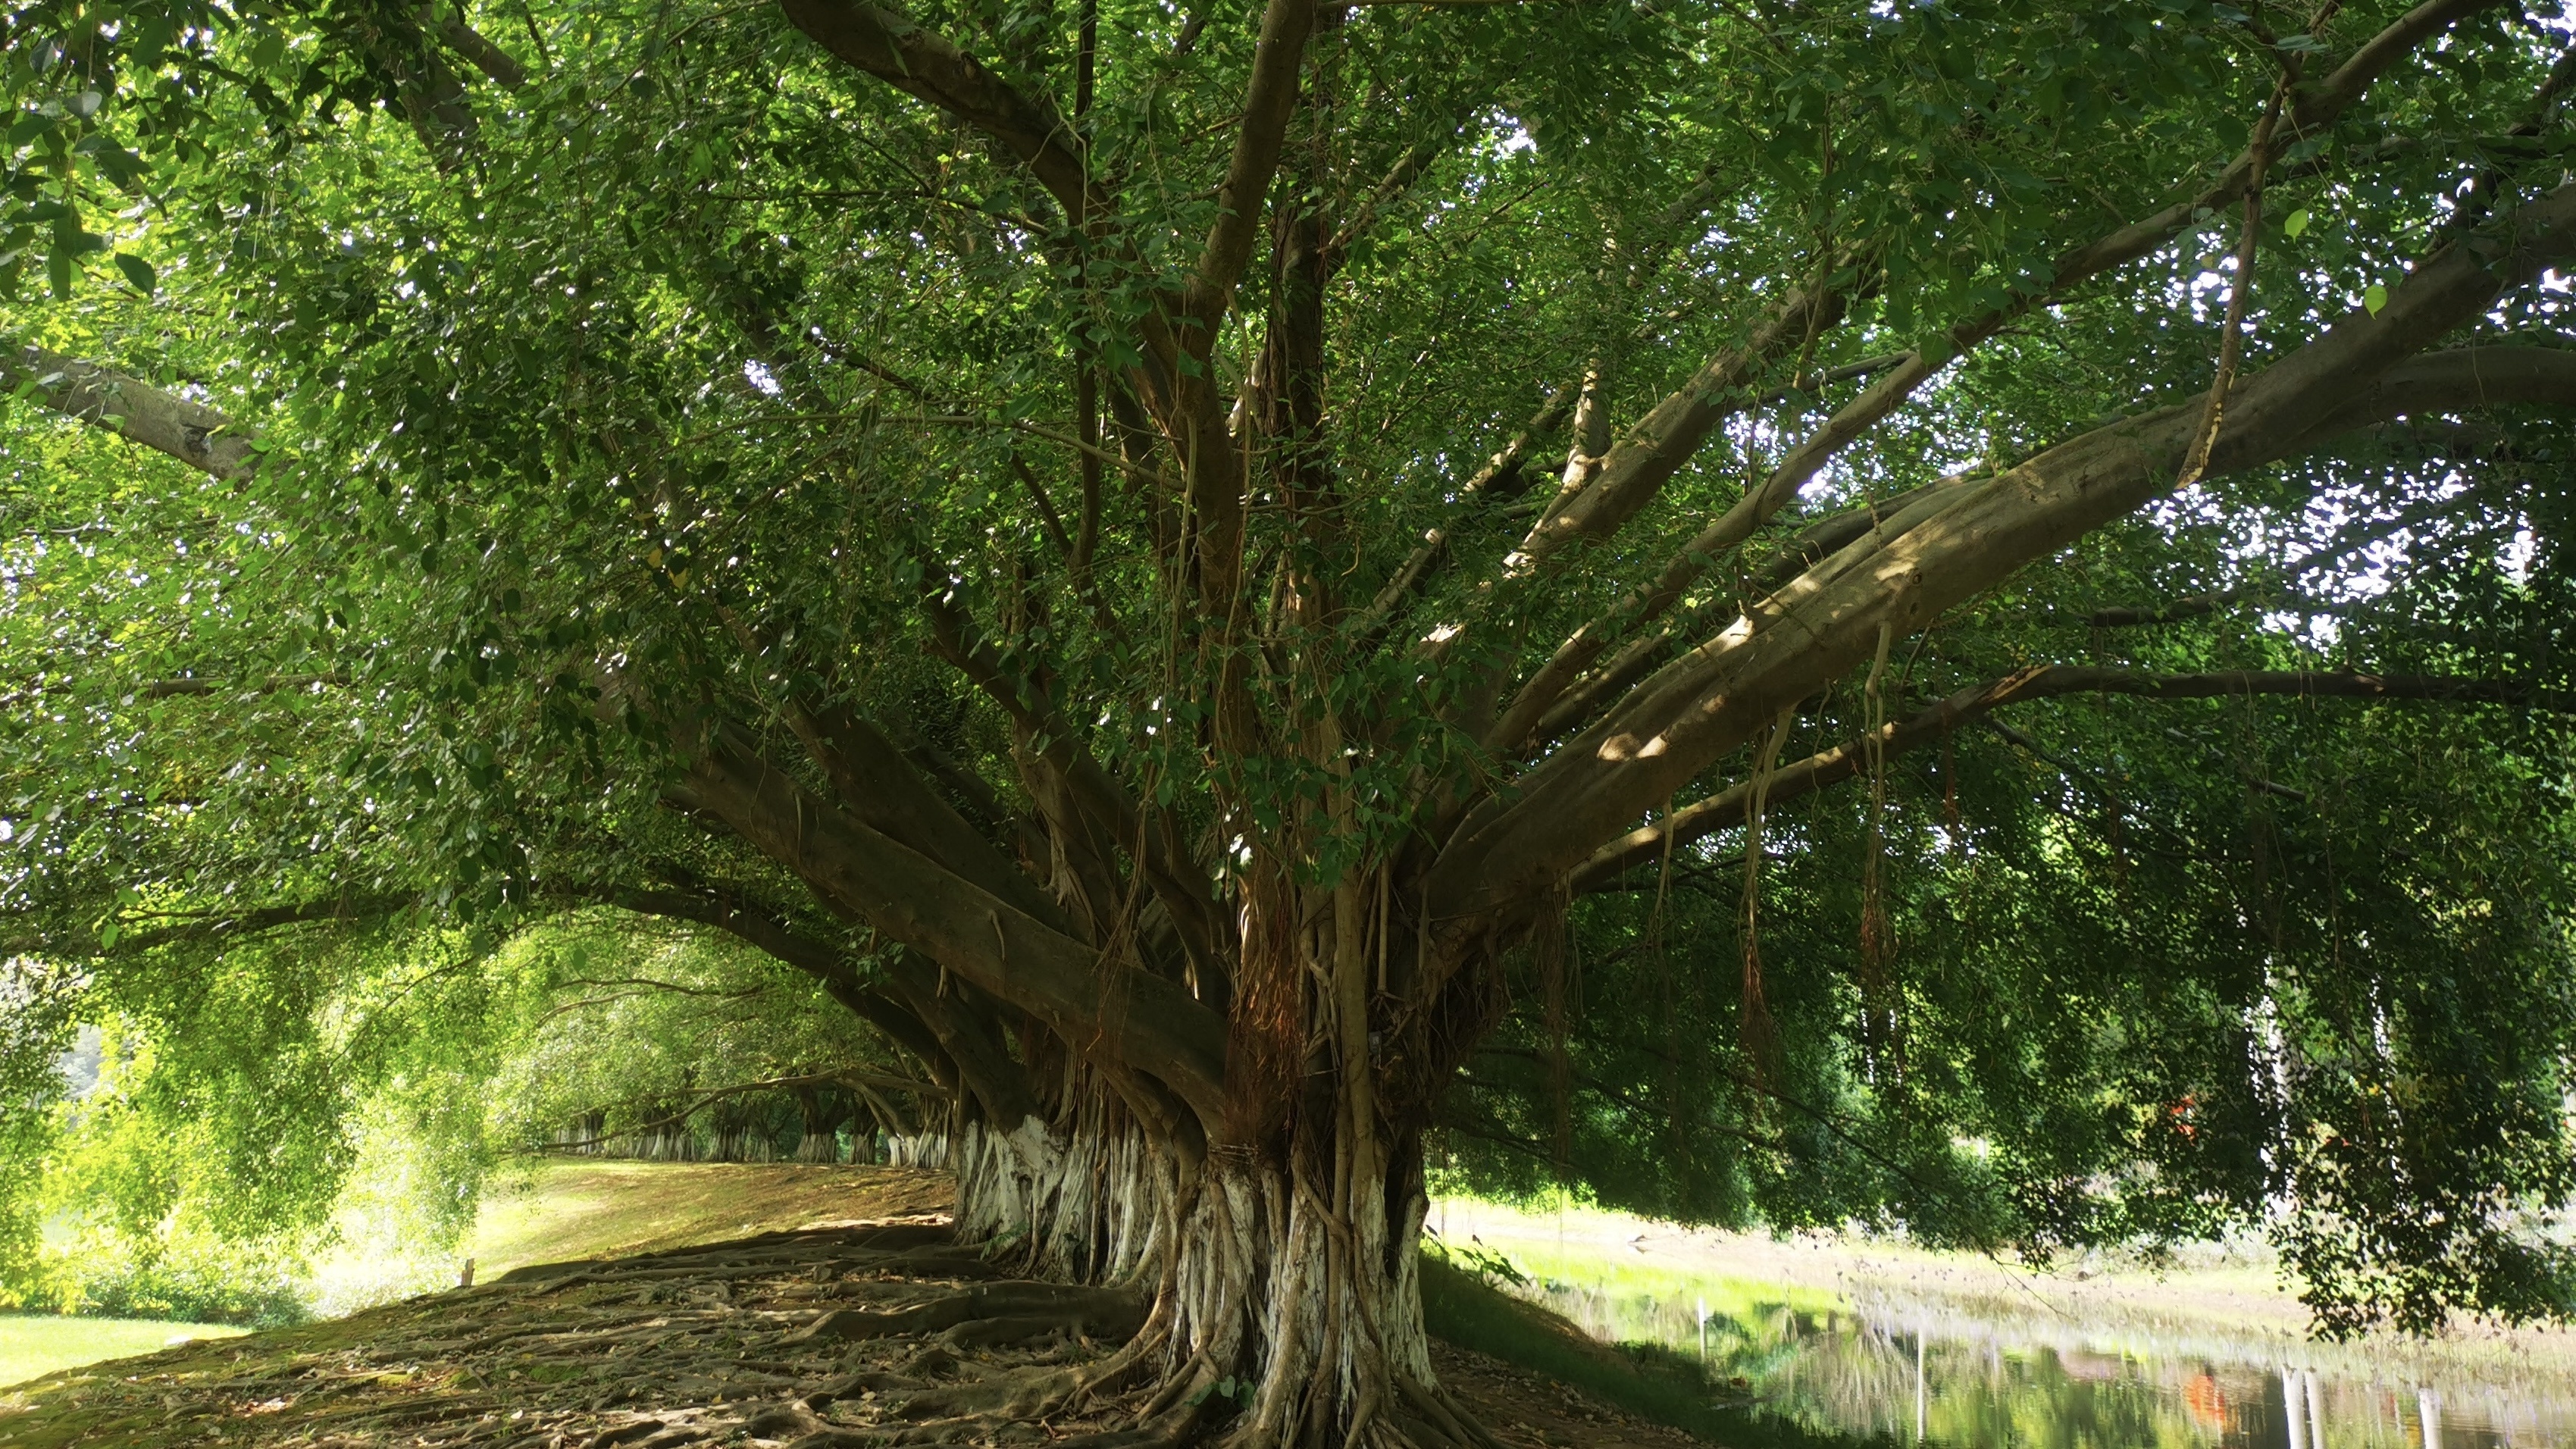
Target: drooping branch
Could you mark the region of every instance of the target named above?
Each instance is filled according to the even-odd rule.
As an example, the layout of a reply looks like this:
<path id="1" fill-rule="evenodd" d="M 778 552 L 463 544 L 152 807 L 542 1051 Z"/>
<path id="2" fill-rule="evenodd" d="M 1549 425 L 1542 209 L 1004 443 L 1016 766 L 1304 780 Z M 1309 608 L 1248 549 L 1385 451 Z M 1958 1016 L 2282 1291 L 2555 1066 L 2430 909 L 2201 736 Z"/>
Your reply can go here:
<path id="1" fill-rule="evenodd" d="M 936 1033 L 906 1004 L 862 982 L 847 947 L 801 929 L 783 917 L 752 904 L 735 892 L 711 888 L 681 871 L 665 871 L 680 877 L 675 883 L 654 887 L 606 886 L 580 894 L 636 914 L 687 921 L 720 930 L 819 982 L 834 999 L 925 1065 L 935 1077 L 946 1080 L 958 1073 Z"/>
<path id="2" fill-rule="evenodd" d="M 590 1138 L 547 1143 L 540 1152 L 582 1151 L 602 1146 L 621 1138 L 678 1127 L 709 1106 L 733 1098 L 757 1092 L 832 1085 L 860 1085 L 930 1095 L 941 1091 L 935 1085 L 892 1074 L 851 1067 L 791 1074 L 698 1091 L 682 1110 L 617 1131 Z"/>
<path id="3" fill-rule="evenodd" d="M 696 922 L 724 931 L 818 981 L 835 1000 L 920 1061 L 940 1081 L 974 1094 L 992 1120 L 1016 1125 L 1027 1114 L 1031 1099 L 1026 1074 L 999 1044 L 992 1026 L 958 991 L 945 990 L 936 970 L 899 947 L 884 968 L 885 988 L 863 982 L 851 951 L 744 900 L 737 892 L 710 887 L 680 868 L 665 866 L 663 872 L 676 878 L 672 885 L 651 888 L 607 887 L 593 893 L 595 898 L 636 913 Z"/>
<path id="4" fill-rule="evenodd" d="M 912 947 L 996 997 L 1032 1013 L 1077 1052 L 1105 1052 L 1111 1061 L 1155 1077 L 1211 1124 L 1222 1117 L 1224 1023 L 1182 987 L 1065 935 L 815 796 L 768 763 L 714 742 L 703 748 L 689 770 L 680 799 L 717 817 L 775 862 L 801 877 L 832 908 Z"/>
<path id="5" fill-rule="evenodd" d="M 1873 731 L 1879 752 L 1898 753 L 1933 743 L 1960 726 L 2007 705 L 2080 694 L 2119 694 L 2153 701 L 2258 696 L 2495 704 L 2576 714 L 2576 697 L 2510 680 L 2455 676 L 2306 671 L 2220 671 L 2176 676 L 2116 668 L 2054 665 L 2030 668 L 1956 693 L 1911 717 Z M 1633 830 L 1596 852 L 1573 873 L 1569 888 L 1578 893 L 1612 888 L 1627 871 L 1653 866 L 1666 851 L 1743 823 L 1752 800 L 1749 781 L 1674 811 L 1656 824 Z M 1774 805 L 1855 777 L 1867 769 L 1872 738 L 1864 736 L 1775 769 L 1768 777 L 1767 803 Z"/>
<path id="6" fill-rule="evenodd" d="M 900 15 L 860 0 L 780 0 L 780 10 L 788 22 L 842 61 L 970 125 L 1019 159 L 1071 217 L 1107 216 L 1112 200 L 1091 183 L 1071 126 L 1049 104 L 1016 89 L 954 43 Z"/>

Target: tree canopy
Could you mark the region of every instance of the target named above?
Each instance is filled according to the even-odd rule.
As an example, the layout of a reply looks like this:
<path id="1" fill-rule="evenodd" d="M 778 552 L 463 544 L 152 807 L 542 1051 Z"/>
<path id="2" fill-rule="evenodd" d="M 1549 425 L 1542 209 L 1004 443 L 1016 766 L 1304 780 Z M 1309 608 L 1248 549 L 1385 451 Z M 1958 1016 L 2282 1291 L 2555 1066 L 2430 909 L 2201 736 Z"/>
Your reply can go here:
<path id="1" fill-rule="evenodd" d="M 2569 663 L 2570 488 L 2566 29 L 2478 0 L 2340 6 L 1649 3 L 1126 4 L 1126 0 L 439 5 L 50 1 L 10 5 L 0 284 L 12 297 L 0 554 L 0 894 L 26 1064 L 82 1012 L 123 1012 L 206 1065 L 404 1019 L 370 954 L 446 941 L 460 980 L 546 918 L 614 908 L 725 935 L 785 963 L 947 1091 L 970 1220 L 1029 1233 L 1040 1268 L 1088 1276 L 1213 1255 L 1153 1322 L 1180 1372 L 1259 1381 L 1247 1443 L 1320 1412 L 1338 1433 L 1444 1437 L 1403 1331 L 1425 1153 L 1489 1186 L 1574 1180 L 1610 1201 L 1697 1220 L 1900 1224 L 1931 1239 L 2040 1247 L 2263 1227 L 2287 1249 L 2325 1326 L 2564 1313 L 2570 1267 L 2534 1224 L 2569 1192 Z M 1273 1271 L 1363 1310 L 1316 1331 L 1250 1285 Z M 242 1178 L 321 1180 L 277 1125 Z M 1077 1158 L 1133 1174 L 1101 1201 L 1046 1185 Z"/>

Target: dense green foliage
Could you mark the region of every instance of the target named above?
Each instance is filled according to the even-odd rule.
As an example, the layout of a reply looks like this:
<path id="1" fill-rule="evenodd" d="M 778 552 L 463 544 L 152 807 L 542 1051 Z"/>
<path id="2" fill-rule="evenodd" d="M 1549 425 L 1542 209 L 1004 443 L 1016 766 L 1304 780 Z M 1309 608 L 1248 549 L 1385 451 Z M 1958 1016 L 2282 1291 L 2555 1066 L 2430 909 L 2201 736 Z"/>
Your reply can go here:
<path id="1" fill-rule="evenodd" d="M 15 1101 L 11 1207 L 25 1215 L 0 1290 L 12 1304 L 107 1314 L 231 1322 L 292 1320 L 317 1304 L 344 1309 L 439 1282 L 453 1271 L 448 1250 L 471 1225 L 485 1182 L 516 1155 L 572 1142 L 632 1152 L 637 1129 L 656 1128 L 697 1155 L 717 1156 L 716 1132 L 762 1133 L 762 1152 L 783 1157 L 796 1146 L 801 1114 L 788 1090 L 726 1090 L 870 1066 L 885 1048 L 802 977 L 739 945 L 595 911 L 530 924 L 501 941 L 434 931 L 234 944 L 183 970 L 168 954 L 98 970 L 64 1006 L 106 1024 L 77 1083 L 57 1077 Z M 21 1070 L 50 1070 L 59 1059 L 60 1038 L 20 1050 Z"/>
<path id="2" fill-rule="evenodd" d="M 478 77 L 441 16 L 388 5 L 23 0 L 8 7 L 0 287 L 16 337 L 214 404 L 262 441 L 256 469 L 198 472 L 50 414 L 34 374 L 0 424 L 0 832 L 0 1274 L 29 1272 L 39 1142 L 88 1133 L 72 1171 L 141 1235 L 186 1197 L 239 1238 L 323 1224 L 350 1168 L 359 1116 L 393 1101 L 437 1149 L 442 1212 L 462 1212 L 481 1162 L 595 1104 L 893 1057 L 838 1001 L 896 979 L 899 934 L 814 891 L 689 794 L 693 720 L 718 717 L 790 751 L 810 700 L 871 717 L 971 813 L 985 781 L 997 839 L 1054 810 L 1033 764 L 1070 740 L 1233 880 L 1274 852 L 1307 888 L 1437 851 L 1472 795 L 1546 750 L 1480 738 L 1479 711 L 1669 558 L 1854 392 L 1815 374 L 1958 350 L 1960 319 L 2031 305 L 1838 459 L 1788 514 L 1675 608 L 1694 640 L 1772 590 L 1795 527 L 2205 392 L 2236 214 L 2221 206 L 2111 276 L 2051 292 L 2069 249 L 2193 193 L 2240 148 L 2289 57 L 2347 57 L 2401 8 L 2359 4 L 2311 38 L 2290 12 L 2210 3 L 1364 6 L 1318 25 L 1274 205 L 1349 227 L 1319 339 L 1330 442 L 1262 433 L 1233 614 L 1200 601 L 1199 515 L 1162 485 L 1195 459 L 1140 417 L 1096 432 L 1148 320 L 1191 284 L 1255 53 L 1249 10 L 1099 4 L 1096 95 L 1079 100 L 1071 16 L 1036 0 L 937 0 L 906 12 L 1070 116 L 1117 205 L 1114 233 L 1086 235 L 1007 146 L 833 59 L 770 7 L 558 0 L 458 12 L 517 58 Z M 2509 408 L 2352 434 L 2331 450 L 2206 479 L 2021 571 L 1842 680 L 1804 698 L 1783 762 L 2032 665 L 2433 675 L 2509 684 L 2489 701 L 2088 694 L 2019 706 L 1774 810 L 1750 888 L 1741 825 L 1686 842 L 1497 936 L 1505 1012 L 1431 1113 L 1432 1150 L 1482 1187 L 1577 1181 L 1608 1202 L 1700 1221 L 1899 1224 L 1937 1240 L 2047 1247 L 2269 1226 L 2330 1326 L 2567 1311 L 2570 1263 L 2532 1224 L 2576 1188 L 2564 1104 L 2576 1031 L 2576 835 L 2567 726 L 2576 506 L 2564 412 Z M 2465 6 L 2459 23 L 2281 155 L 2252 274 L 2249 374 L 2351 314 L 2376 317 L 2420 256 L 2563 169 L 2565 124 L 2534 100 L 2566 37 Z M 1838 294 L 1633 521 L 1531 584 L 1507 566 L 1549 490 L 1476 508 L 1461 486 L 1549 397 L 1590 371 L 1624 427 L 1801 285 Z M 588 978 L 643 977 L 652 928 L 582 913 L 680 895 L 756 908 L 840 956 L 829 969 L 736 957 L 683 970 L 689 992 L 764 992 L 734 1019 L 681 992 L 545 1021 Z M 1197 366 L 1249 409 L 1297 279 L 1264 259 Z M 73 1017 L 112 1024 L 138 1055 L 113 1115 L 66 1116 L 44 1073 Z M 2564 343 L 2559 289 L 2499 301 L 2477 340 Z M 1362 607 L 1437 527 L 1450 563 L 1375 623 Z M 1764 772 L 1749 741 L 1710 759 L 1682 800 Z M 1220 717 L 1243 678 L 1272 731 L 1247 744 Z M 1328 453 L 1329 509 L 1272 478 Z M 1348 607 L 1297 607 L 1328 576 Z"/>

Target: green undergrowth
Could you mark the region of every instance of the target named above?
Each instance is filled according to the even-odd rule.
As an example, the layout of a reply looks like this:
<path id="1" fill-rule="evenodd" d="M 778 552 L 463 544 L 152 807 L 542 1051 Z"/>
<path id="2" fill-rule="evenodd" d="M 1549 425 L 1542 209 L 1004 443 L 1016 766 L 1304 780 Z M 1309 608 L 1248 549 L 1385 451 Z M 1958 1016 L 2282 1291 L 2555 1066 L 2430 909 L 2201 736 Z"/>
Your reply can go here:
<path id="1" fill-rule="evenodd" d="M 1792 1421 L 1764 1413 L 1741 1399 L 1739 1390 L 1712 1375 L 1698 1359 L 1656 1344 L 1603 1344 L 1560 1315 L 1504 1291 L 1477 1262 L 1464 1267 L 1427 1248 L 1421 1260 L 1421 1291 L 1426 1330 L 1436 1338 L 1580 1389 L 1637 1416 L 1737 1449 L 1891 1449 L 1895 1440 L 1819 1434 Z"/>

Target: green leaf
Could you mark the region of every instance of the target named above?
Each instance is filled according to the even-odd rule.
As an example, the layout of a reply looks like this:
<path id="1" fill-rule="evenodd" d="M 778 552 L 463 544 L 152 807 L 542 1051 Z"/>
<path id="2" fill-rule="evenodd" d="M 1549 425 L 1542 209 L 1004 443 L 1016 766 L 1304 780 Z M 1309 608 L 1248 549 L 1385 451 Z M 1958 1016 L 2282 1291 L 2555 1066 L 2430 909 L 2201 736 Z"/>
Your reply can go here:
<path id="1" fill-rule="evenodd" d="M 147 296 L 153 295 L 157 288 L 157 274 L 152 265 L 143 259 L 128 253 L 119 252 L 114 255 L 115 264 L 132 285 Z"/>
<path id="2" fill-rule="evenodd" d="M 2386 306 L 2388 294 L 2385 286 L 2373 283 L 2366 288 L 2363 295 L 2363 304 L 2367 312 L 2374 317 Z"/>
<path id="3" fill-rule="evenodd" d="M 2303 234 L 2310 222 L 2310 212 L 2305 208 L 2300 208 L 2289 214 L 2283 221 L 2283 231 L 2285 235 L 2295 238 Z"/>

